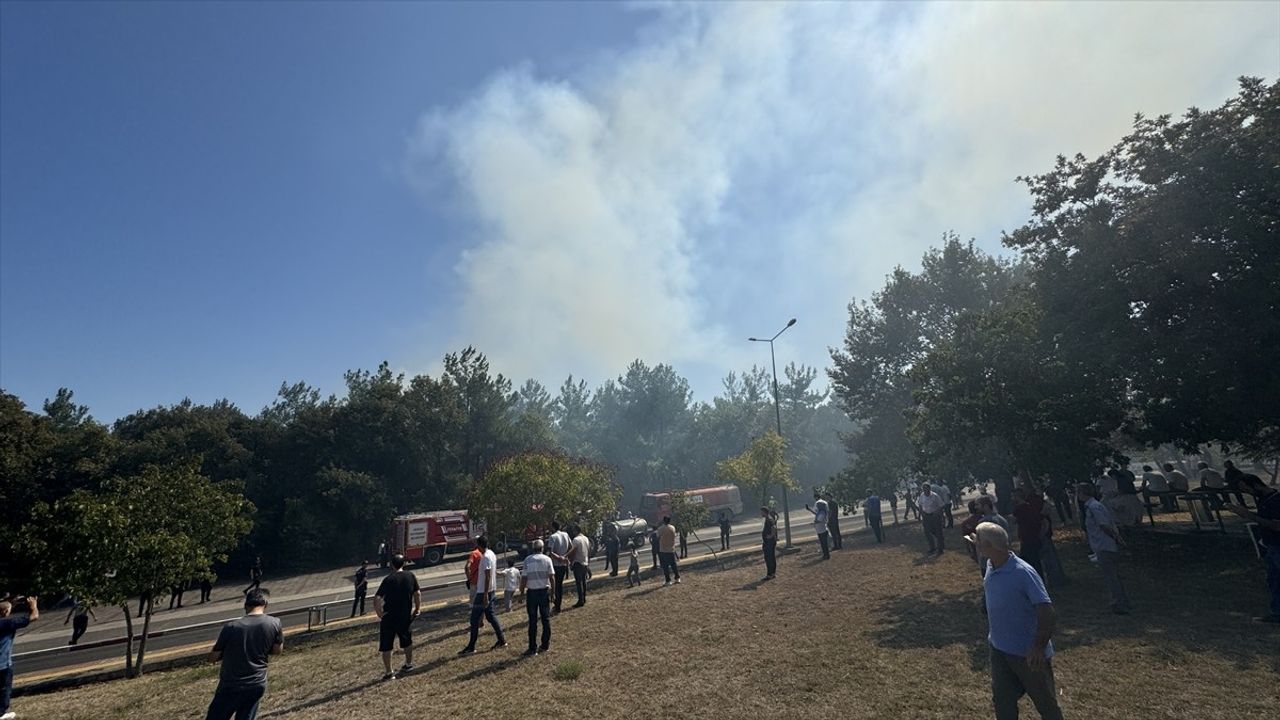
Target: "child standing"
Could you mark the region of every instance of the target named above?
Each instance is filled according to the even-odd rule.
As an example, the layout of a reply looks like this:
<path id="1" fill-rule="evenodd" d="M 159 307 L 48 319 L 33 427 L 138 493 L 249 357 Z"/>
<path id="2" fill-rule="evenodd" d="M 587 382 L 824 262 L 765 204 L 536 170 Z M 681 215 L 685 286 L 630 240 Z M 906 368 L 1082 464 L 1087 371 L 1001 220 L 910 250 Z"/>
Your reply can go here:
<path id="1" fill-rule="evenodd" d="M 514 559 L 508 558 L 507 563 L 507 568 L 502 573 L 504 580 L 504 597 L 506 612 L 510 612 L 512 608 L 512 598 L 518 588 L 521 575 L 521 571 L 515 567 L 515 563 Z"/>
<path id="2" fill-rule="evenodd" d="M 637 586 L 641 583 L 639 568 L 638 551 L 636 547 L 632 546 L 630 550 L 630 556 L 629 567 L 626 575 L 628 583 L 628 587 Z"/>

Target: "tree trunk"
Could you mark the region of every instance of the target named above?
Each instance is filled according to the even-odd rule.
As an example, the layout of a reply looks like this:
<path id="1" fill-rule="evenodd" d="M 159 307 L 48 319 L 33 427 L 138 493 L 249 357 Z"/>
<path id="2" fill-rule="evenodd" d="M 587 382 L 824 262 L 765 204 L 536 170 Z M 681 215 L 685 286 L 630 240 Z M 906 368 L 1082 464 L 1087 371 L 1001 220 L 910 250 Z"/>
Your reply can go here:
<path id="1" fill-rule="evenodd" d="M 149 630 L 149 626 L 153 612 L 154 597 L 148 596 L 145 605 L 146 607 L 142 632 L 139 642 L 138 649 L 135 677 L 140 676 L 143 672 L 144 662 L 144 658 Z"/>
<path id="2" fill-rule="evenodd" d="M 1274 459 L 1273 468 L 1271 472 L 1271 477 L 1270 484 L 1275 486 L 1280 478 L 1280 457 Z"/>
<path id="3" fill-rule="evenodd" d="M 133 648 L 133 627 L 131 611 L 127 597 L 121 608 L 125 617 L 126 627 L 126 677 L 130 678 L 134 677 Z"/>

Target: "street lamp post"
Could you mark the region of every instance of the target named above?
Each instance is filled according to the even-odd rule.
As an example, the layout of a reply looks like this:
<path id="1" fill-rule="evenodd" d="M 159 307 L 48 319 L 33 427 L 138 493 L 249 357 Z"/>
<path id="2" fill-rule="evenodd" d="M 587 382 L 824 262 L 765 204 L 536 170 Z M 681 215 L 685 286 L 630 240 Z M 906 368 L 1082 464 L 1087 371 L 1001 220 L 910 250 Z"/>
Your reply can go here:
<path id="1" fill-rule="evenodd" d="M 791 318 L 788 323 L 771 338 L 765 339 L 752 337 L 747 339 L 752 342 L 768 342 L 770 347 L 773 381 L 773 392 L 775 404 L 775 416 L 778 436 L 782 438 L 782 429 L 780 415 L 780 402 L 779 389 L 776 368 L 776 356 L 774 350 L 774 341 L 789 328 L 796 323 L 796 318 Z M 788 490 L 784 485 L 783 492 L 784 522 L 785 534 L 785 549 L 792 548 L 791 528 L 789 510 Z"/>

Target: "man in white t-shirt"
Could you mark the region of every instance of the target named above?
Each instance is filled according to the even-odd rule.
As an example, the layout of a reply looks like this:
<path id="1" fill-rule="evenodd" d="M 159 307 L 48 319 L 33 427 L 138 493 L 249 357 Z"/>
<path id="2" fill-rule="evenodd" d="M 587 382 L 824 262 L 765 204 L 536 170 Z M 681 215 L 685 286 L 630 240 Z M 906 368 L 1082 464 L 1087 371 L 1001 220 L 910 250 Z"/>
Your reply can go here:
<path id="1" fill-rule="evenodd" d="M 565 580 L 569 571 L 569 563 L 568 556 L 571 546 L 571 541 L 568 533 L 561 529 L 561 524 L 553 521 L 551 525 L 553 531 L 546 541 L 545 553 L 552 561 L 555 572 L 555 586 L 553 594 L 553 613 L 558 614 L 561 610 Z"/>
<path id="2" fill-rule="evenodd" d="M 924 483 L 920 495 L 916 498 L 916 502 L 922 514 L 922 523 L 929 548 L 929 554 L 943 554 L 945 548 L 943 534 L 944 502 L 941 495 L 933 491 L 931 483 Z"/>
<path id="3" fill-rule="evenodd" d="M 586 603 L 586 583 L 589 576 L 590 540 L 579 526 L 575 525 L 570 528 L 571 548 L 568 555 L 574 579 L 578 600 L 572 607 L 583 607 Z"/>
<path id="4" fill-rule="evenodd" d="M 502 628 L 493 609 L 493 601 L 497 586 L 497 557 L 488 547 L 487 538 L 482 535 L 475 539 L 476 546 L 481 553 L 480 559 L 471 566 L 469 581 L 473 592 L 470 617 L 470 637 L 468 645 L 458 654 L 463 655 L 474 653 L 480 625 L 481 617 L 485 618 L 493 628 L 497 637 L 494 649 L 502 648 L 507 646 Z"/>
<path id="5" fill-rule="evenodd" d="M 519 586 L 521 576 L 521 572 L 519 568 L 515 567 L 515 560 L 508 557 L 507 564 L 507 568 L 501 573 L 504 585 L 504 599 L 506 612 L 511 612 L 513 597 Z"/>

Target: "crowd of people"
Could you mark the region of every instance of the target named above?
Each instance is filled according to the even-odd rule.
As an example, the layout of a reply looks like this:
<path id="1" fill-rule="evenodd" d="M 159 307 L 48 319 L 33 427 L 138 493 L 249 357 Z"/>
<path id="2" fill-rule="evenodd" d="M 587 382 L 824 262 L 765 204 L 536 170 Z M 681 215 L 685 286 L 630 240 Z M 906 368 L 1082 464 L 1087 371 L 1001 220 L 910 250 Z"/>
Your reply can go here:
<path id="1" fill-rule="evenodd" d="M 1127 614 L 1133 610 L 1122 579 L 1120 548 L 1124 547 L 1125 496 L 1141 495 L 1158 500 L 1162 508 L 1176 508 L 1176 497 L 1191 491 L 1185 475 L 1167 464 L 1160 471 L 1146 465 L 1140 482 L 1127 468 L 1109 467 L 1090 482 L 997 483 L 996 497 L 985 491 L 968 503 L 969 513 L 959 528 L 982 579 L 990 656 L 992 700 L 997 720 L 1017 719 L 1019 698 L 1027 695 L 1043 719 L 1062 718 L 1054 686 L 1052 638 L 1057 620 L 1048 591 L 1068 584 L 1054 541 L 1054 531 L 1078 517 L 1115 614 Z M 566 587 L 572 578 L 577 608 L 586 606 L 592 544 L 580 526 L 553 523 L 545 540 L 535 539 L 521 564 L 510 558 L 503 569 L 486 536 L 478 536 L 463 569 L 469 594 L 468 642 L 458 654 L 473 654 L 486 623 L 493 630 L 493 651 L 508 647 L 497 600 L 499 591 L 506 614 L 521 600 L 526 608 L 528 642 L 525 657 L 550 652 L 553 618 L 561 612 Z M 269 657 L 284 651 L 281 621 L 267 614 L 270 593 L 261 586 L 261 562 L 256 562 L 244 593 L 245 616 L 224 625 L 212 650 L 220 665 L 219 683 L 207 711 L 207 720 L 252 719 L 265 692 Z M 1201 462 L 1199 492 L 1218 501 L 1216 507 L 1257 524 L 1265 555 L 1270 608 L 1259 622 L 1280 623 L 1280 492 L 1228 462 L 1221 474 Z M 413 626 L 422 609 L 421 587 L 401 554 L 387 557 L 390 569 L 373 596 L 384 681 L 413 672 Z M 924 483 L 901 490 L 909 513 L 918 513 L 929 556 L 945 553 L 944 527 L 954 526 L 953 506 L 960 502 L 944 484 Z M 39 618 L 37 598 L 29 597 L 26 615 L 12 615 L 13 603 L 0 601 L 0 720 L 13 720 L 9 699 L 12 677 L 11 651 L 14 633 Z M 843 546 L 839 523 L 840 507 L 830 493 L 816 493 L 810 511 L 823 560 Z M 666 516 L 652 534 L 655 573 L 661 567 L 665 587 L 681 583 L 679 543 L 681 533 Z M 763 506 L 761 546 L 767 581 L 777 577 L 778 515 L 768 506 Z M 870 489 L 858 505 L 877 543 L 884 542 L 883 500 Z M 364 561 L 354 575 L 353 617 L 364 614 L 369 567 Z M 72 645 L 83 635 L 93 608 L 74 602 L 63 624 L 74 621 Z M 629 588 L 642 583 L 638 548 L 630 548 L 626 577 Z M 617 549 L 605 544 L 606 568 L 618 575 Z M 727 520 L 721 517 L 721 550 L 729 547 Z M 398 644 L 404 663 L 393 669 L 393 653 Z M 896 525 L 896 495 L 889 495 Z"/>

